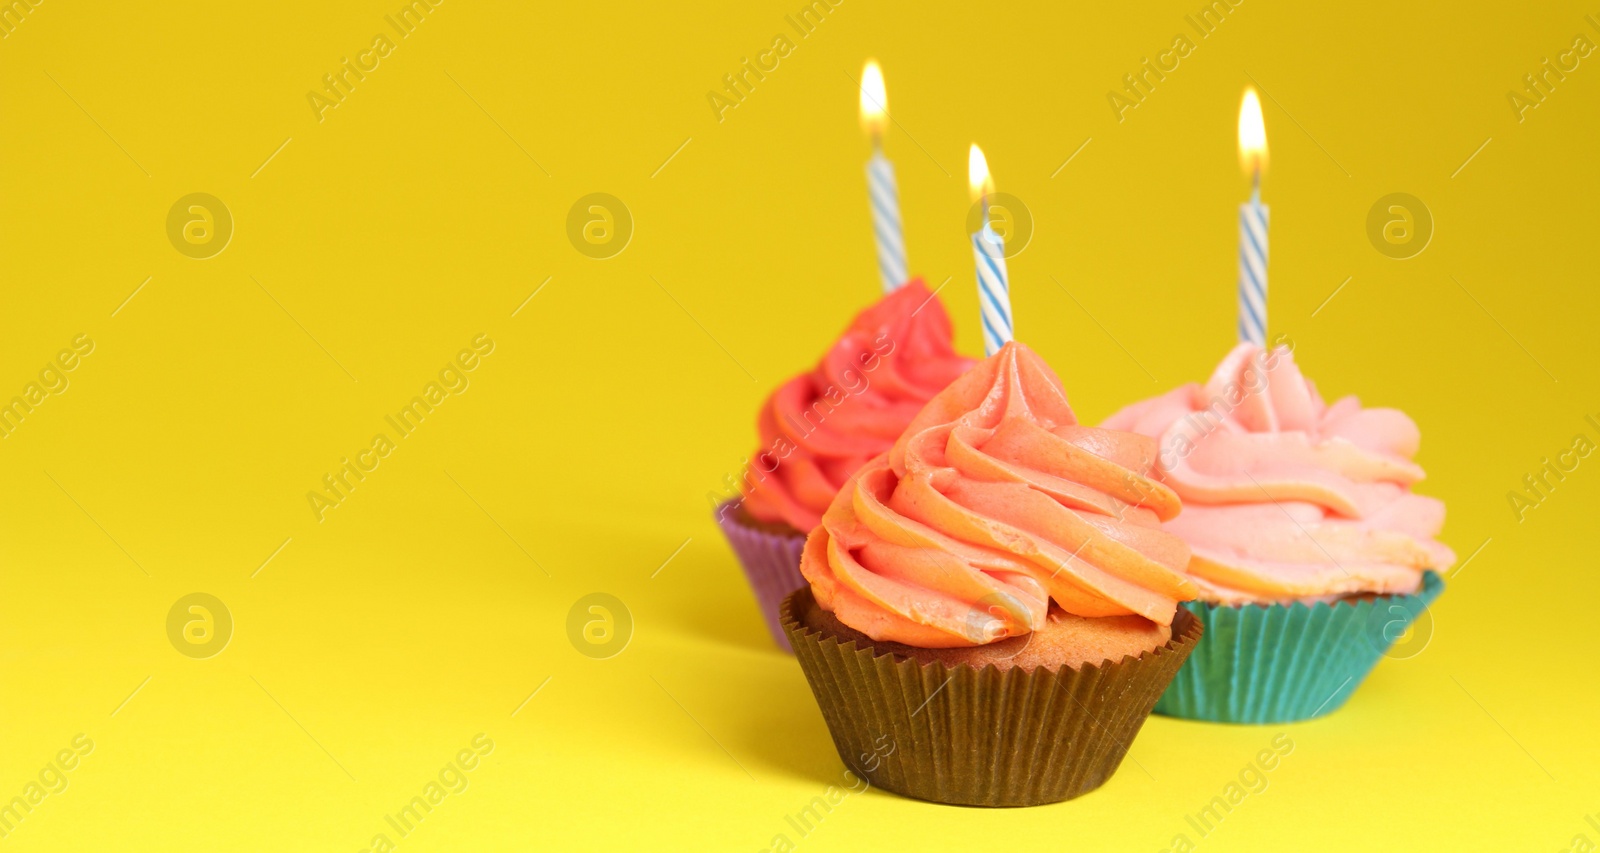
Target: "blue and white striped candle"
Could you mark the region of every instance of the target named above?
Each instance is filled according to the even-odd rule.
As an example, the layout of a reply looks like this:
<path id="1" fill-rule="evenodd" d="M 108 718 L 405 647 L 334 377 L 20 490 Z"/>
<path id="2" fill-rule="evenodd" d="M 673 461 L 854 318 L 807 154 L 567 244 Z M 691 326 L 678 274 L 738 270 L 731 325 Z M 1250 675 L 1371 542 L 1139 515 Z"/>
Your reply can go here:
<path id="1" fill-rule="evenodd" d="M 1009 280 L 1004 254 L 1004 244 L 989 222 L 987 196 L 994 190 L 985 157 L 975 143 L 969 150 L 969 185 L 974 200 L 983 204 L 982 227 L 972 235 L 983 334 L 986 356 L 992 356 L 1013 339 L 1012 309 L 1009 294 Z"/>
<path id="2" fill-rule="evenodd" d="M 893 292 L 906 282 L 908 273 L 894 170 L 890 163 L 880 150 L 876 150 L 867 165 L 867 173 L 878 264 L 884 292 Z"/>
<path id="3" fill-rule="evenodd" d="M 1260 184 L 1267 160 L 1266 136 L 1259 98 L 1253 88 L 1247 88 L 1241 105 L 1238 128 L 1240 165 L 1252 179 L 1252 193 L 1248 202 L 1240 206 L 1240 230 L 1238 296 L 1238 335 L 1240 341 L 1265 346 L 1267 321 L 1267 285 L 1269 209 L 1260 201 Z"/>
<path id="4" fill-rule="evenodd" d="M 874 152 L 867 164 L 867 176 L 878 263 L 884 291 L 893 292 L 907 281 L 908 271 L 894 168 L 882 152 L 882 139 L 887 120 L 886 91 L 881 69 L 875 60 L 868 60 L 863 72 L 859 100 L 861 125 L 872 141 Z"/>
<path id="5" fill-rule="evenodd" d="M 1269 209 L 1260 202 L 1259 187 L 1253 190 L 1250 200 L 1240 206 L 1240 243 L 1238 289 L 1238 333 L 1240 341 L 1265 346 L 1266 334 L 1266 310 Z"/>

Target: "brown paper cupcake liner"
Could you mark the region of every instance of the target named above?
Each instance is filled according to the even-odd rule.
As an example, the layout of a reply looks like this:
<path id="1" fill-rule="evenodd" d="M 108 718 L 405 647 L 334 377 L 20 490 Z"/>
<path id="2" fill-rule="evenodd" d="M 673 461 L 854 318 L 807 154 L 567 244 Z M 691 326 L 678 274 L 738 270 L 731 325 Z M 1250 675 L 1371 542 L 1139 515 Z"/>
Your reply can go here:
<path id="1" fill-rule="evenodd" d="M 780 612 L 781 622 L 821 709 L 840 756 L 851 770 L 879 787 L 907 796 L 940 803 L 981 806 L 1031 806 L 1068 800 L 1100 787 L 1116 770 L 1155 703 L 1200 638 L 1202 625 L 1189 611 L 1178 609 L 1170 642 L 1137 657 L 1070 668 L 1005 669 L 925 663 L 840 640 L 805 625 L 799 617 L 813 601 L 809 586 L 787 596 Z"/>

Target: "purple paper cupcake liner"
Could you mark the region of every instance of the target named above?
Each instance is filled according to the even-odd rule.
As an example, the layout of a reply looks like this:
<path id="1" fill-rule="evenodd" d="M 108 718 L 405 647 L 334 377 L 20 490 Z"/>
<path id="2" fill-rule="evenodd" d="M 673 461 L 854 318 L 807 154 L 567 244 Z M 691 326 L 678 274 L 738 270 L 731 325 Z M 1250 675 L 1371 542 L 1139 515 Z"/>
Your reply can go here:
<path id="1" fill-rule="evenodd" d="M 776 644 L 786 652 L 793 651 L 782 626 L 779 611 L 783 600 L 790 593 L 807 584 L 799 569 L 806 536 L 802 533 L 774 533 L 744 522 L 737 511 L 738 498 L 720 505 L 714 513 L 721 528 L 738 558 L 754 591 L 763 616 Z"/>

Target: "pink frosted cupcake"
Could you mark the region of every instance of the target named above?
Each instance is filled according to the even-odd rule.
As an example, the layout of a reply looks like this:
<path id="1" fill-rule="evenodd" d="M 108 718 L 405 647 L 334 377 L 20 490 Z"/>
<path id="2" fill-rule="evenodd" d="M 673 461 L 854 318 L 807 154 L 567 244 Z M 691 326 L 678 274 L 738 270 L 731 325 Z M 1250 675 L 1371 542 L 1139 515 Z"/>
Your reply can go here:
<path id="1" fill-rule="evenodd" d="M 1424 473 L 1412 460 L 1421 438 L 1416 424 L 1399 410 L 1363 407 L 1353 395 L 1329 405 L 1299 371 L 1288 348 L 1266 349 L 1244 342 L 1233 349 L 1204 387 L 1193 383 L 1123 409 L 1105 422 L 1104 427 L 1141 433 L 1159 439 L 1158 478 L 1181 497 L 1184 509 L 1163 527 L 1183 538 L 1194 552 L 1187 570 L 1200 590 L 1200 601 L 1187 604 L 1206 625 L 1206 635 L 1155 710 L 1159 713 L 1228 722 L 1280 722 L 1317 716 L 1340 707 L 1402 630 L 1443 589 L 1437 573 L 1454 563 L 1454 553 L 1435 539 L 1445 521 L 1442 502 L 1410 491 Z"/>
<path id="2" fill-rule="evenodd" d="M 840 487 L 868 460 L 888 450 L 925 404 L 975 363 L 953 350 L 951 322 L 944 308 L 920 279 L 913 279 L 859 314 L 813 369 L 788 380 L 771 394 L 758 415 L 760 444 L 742 480 L 742 497 L 720 504 L 715 517 L 742 563 L 775 640 L 788 650 L 777 610 L 785 595 L 805 584 L 798 568 L 806 534 L 815 527 Z"/>

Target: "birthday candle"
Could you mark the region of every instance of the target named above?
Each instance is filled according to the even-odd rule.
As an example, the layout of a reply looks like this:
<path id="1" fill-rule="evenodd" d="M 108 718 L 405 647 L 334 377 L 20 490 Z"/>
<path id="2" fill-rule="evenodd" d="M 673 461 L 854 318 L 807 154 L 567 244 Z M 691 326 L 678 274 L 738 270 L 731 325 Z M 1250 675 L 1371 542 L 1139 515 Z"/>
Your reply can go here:
<path id="1" fill-rule="evenodd" d="M 983 204 L 982 227 L 972 235 L 986 357 L 995 354 L 1006 343 L 1013 339 L 1012 311 L 1009 296 L 1009 283 L 1003 241 L 990 225 L 987 198 L 994 190 L 985 157 L 975 143 L 969 150 L 969 186 L 973 200 Z"/>
<path id="2" fill-rule="evenodd" d="M 1252 179 L 1252 191 L 1249 201 L 1240 206 L 1240 232 L 1238 298 L 1238 334 L 1241 341 L 1265 346 L 1267 314 L 1266 310 L 1269 208 L 1260 201 L 1260 185 L 1267 159 L 1267 145 L 1260 102 L 1253 88 L 1247 88 L 1241 106 L 1238 124 L 1238 141 L 1241 166 Z"/>
<path id="3" fill-rule="evenodd" d="M 863 73 L 860 91 L 860 119 L 863 129 L 872 140 L 873 154 L 866 165 L 877 255 L 884 291 L 891 293 L 907 281 L 908 273 L 894 169 L 882 152 L 882 139 L 886 123 L 886 91 L 881 70 L 875 60 L 868 60 Z"/>

